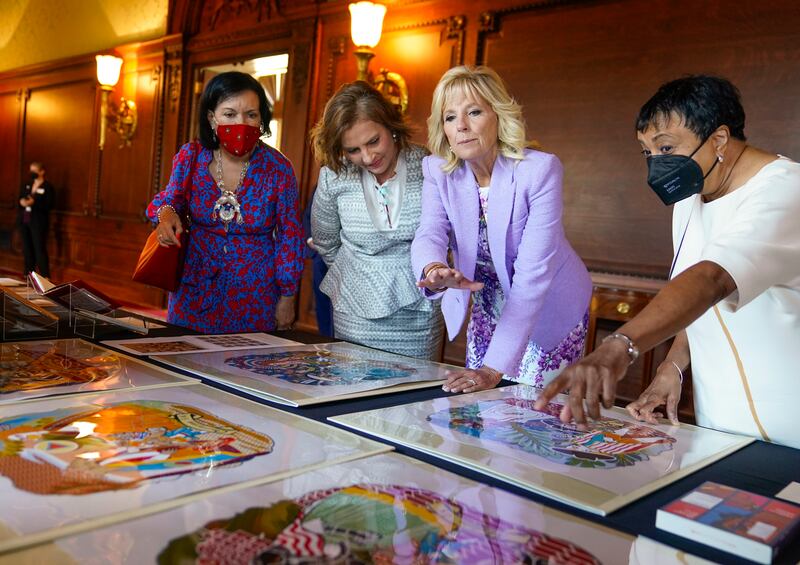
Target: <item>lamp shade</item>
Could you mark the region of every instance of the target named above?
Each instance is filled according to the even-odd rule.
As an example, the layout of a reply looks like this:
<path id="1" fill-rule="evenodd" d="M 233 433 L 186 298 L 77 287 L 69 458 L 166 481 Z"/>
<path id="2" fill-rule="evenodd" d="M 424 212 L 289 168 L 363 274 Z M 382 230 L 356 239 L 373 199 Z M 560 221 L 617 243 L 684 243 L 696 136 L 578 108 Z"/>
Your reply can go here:
<path id="1" fill-rule="evenodd" d="M 357 2 L 349 4 L 349 9 L 351 16 L 351 38 L 356 46 L 374 48 L 379 42 L 382 30 L 383 19 L 386 12 L 386 6 L 366 1 Z"/>
<path id="2" fill-rule="evenodd" d="M 96 55 L 97 69 L 97 78 L 99 83 L 104 86 L 111 87 L 115 86 L 119 79 L 121 67 L 123 61 L 121 58 L 109 55 Z"/>

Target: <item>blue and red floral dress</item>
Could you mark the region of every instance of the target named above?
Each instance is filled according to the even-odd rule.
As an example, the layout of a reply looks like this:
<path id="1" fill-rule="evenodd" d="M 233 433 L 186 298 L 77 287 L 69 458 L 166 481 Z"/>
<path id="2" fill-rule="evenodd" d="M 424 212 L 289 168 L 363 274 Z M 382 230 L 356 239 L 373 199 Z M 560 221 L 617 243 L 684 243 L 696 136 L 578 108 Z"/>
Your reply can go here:
<path id="1" fill-rule="evenodd" d="M 171 176 L 166 188 L 155 196 L 147 211 L 150 221 L 157 222 L 157 210 L 164 205 L 172 205 L 183 218 L 188 209 L 191 227 L 182 281 L 177 291 L 169 295 L 168 322 L 205 333 L 221 333 L 274 330 L 277 297 L 297 294 L 302 271 L 304 244 L 302 226 L 299 219 L 297 183 L 291 164 L 280 152 L 259 142 L 254 149 L 246 175 L 236 193 L 244 223 L 231 222 L 228 231 L 212 211 L 221 193 L 208 169 L 214 154 L 195 141 L 183 146 L 174 158 Z M 186 174 L 191 174 L 191 182 L 186 182 Z"/>

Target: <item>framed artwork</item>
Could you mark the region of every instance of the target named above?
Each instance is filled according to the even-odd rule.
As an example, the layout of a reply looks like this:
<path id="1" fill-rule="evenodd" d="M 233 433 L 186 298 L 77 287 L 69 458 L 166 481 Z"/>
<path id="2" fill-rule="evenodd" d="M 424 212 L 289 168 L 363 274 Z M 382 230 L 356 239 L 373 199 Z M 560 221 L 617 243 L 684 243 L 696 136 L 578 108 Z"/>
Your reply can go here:
<path id="1" fill-rule="evenodd" d="M 224 492 L 289 476 L 314 468 L 386 451 L 391 448 L 336 428 L 278 410 L 199 384 L 190 386 L 118 392 L 88 397 L 69 397 L 4 408 L 0 420 L 0 498 L 3 510 L 0 514 L 0 551 L 43 541 L 65 532 L 82 531 L 112 521 L 144 514 L 178 504 L 182 498 L 220 489 Z"/>
<path id="2" fill-rule="evenodd" d="M 133 388 L 143 389 L 192 384 L 198 381 L 151 365 L 79 339 L 64 339 L 6 343 L 0 344 L 0 405 L 61 395 Z"/>
<path id="3" fill-rule="evenodd" d="M 634 420 L 622 409 L 601 410 L 601 420 L 593 421 L 590 431 L 578 431 L 573 424 L 563 424 L 558 417 L 564 397 L 559 397 L 541 412 L 533 409 L 537 389 L 523 385 L 496 389 L 330 418 L 336 423 L 423 451 L 595 514 L 605 515 L 709 464 L 749 444 L 753 439 L 689 425 L 671 426 L 665 425 L 651 426 Z"/>
<path id="4" fill-rule="evenodd" d="M 236 563 L 435 563 L 446 564 L 535 563 L 608 564 L 627 563 L 633 537 L 568 515 L 397 454 L 385 454 L 326 468 L 222 496 L 211 496 L 159 514 L 57 541 L 40 552 L 40 562 L 94 563 L 98 557 L 117 563 L 212 563 L 218 555 L 236 555 Z M 23 561 L 26 553 L 10 555 Z"/>
<path id="5" fill-rule="evenodd" d="M 278 403 L 294 406 L 317 404 L 344 399 L 426 387 L 438 386 L 451 366 L 406 357 L 347 343 L 322 344 L 250 349 L 228 352 L 200 353 L 160 357 L 161 361 L 215 381 L 223 383 Z"/>
<path id="6" fill-rule="evenodd" d="M 204 335 L 189 335 L 154 338 L 144 338 L 120 340 L 108 340 L 101 343 L 138 356 L 147 355 L 151 356 L 209 351 L 244 349 L 256 347 L 297 345 L 299 343 L 264 333 L 241 333 L 239 334 Z"/>

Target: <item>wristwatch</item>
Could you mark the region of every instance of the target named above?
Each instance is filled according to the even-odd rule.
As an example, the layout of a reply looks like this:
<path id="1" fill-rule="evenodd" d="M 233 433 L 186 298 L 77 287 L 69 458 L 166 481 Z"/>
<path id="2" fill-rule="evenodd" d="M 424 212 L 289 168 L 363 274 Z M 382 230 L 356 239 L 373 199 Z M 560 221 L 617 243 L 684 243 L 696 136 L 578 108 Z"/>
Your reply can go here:
<path id="1" fill-rule="evenodd" d="M 633 364 L 639 356 L 639 350 L 638 348 L 631 338 L 624 334 L 618 332 L 609 335 L 602 339 L 602 343 L 606 342 L 613 339 L 618 339 L 624 341 L 626 345 L 626 350 L 629 357 L 629 365 Z"/>

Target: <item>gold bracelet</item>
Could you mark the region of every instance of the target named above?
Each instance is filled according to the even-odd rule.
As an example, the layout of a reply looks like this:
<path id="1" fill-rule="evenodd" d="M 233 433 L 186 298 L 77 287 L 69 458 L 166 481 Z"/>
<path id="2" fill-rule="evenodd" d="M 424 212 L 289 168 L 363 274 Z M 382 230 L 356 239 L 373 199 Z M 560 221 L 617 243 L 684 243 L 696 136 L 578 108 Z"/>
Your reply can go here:
<path id="1" fill-rule="evenodd" d="M 162 222 L 161 215 L 162 211 L 166 208 L 172 210 L 173 213 L 177 216 L 177 212 L 174 207 L 168 204 L 166 204 L 159 207 L 156 214 L 158 220 L 158 224 Z"/>
<path id="2" fill-rule="evenodd" d="M 423 279 L 427 278 L 430 272 L 434 270 L 434 269 L 445 268 L 449 268 L 448 266 L 443 263 L 439 262 L 435 262 L 437 263 L 433 263 L 427 267 L 423 270 Z"/>

